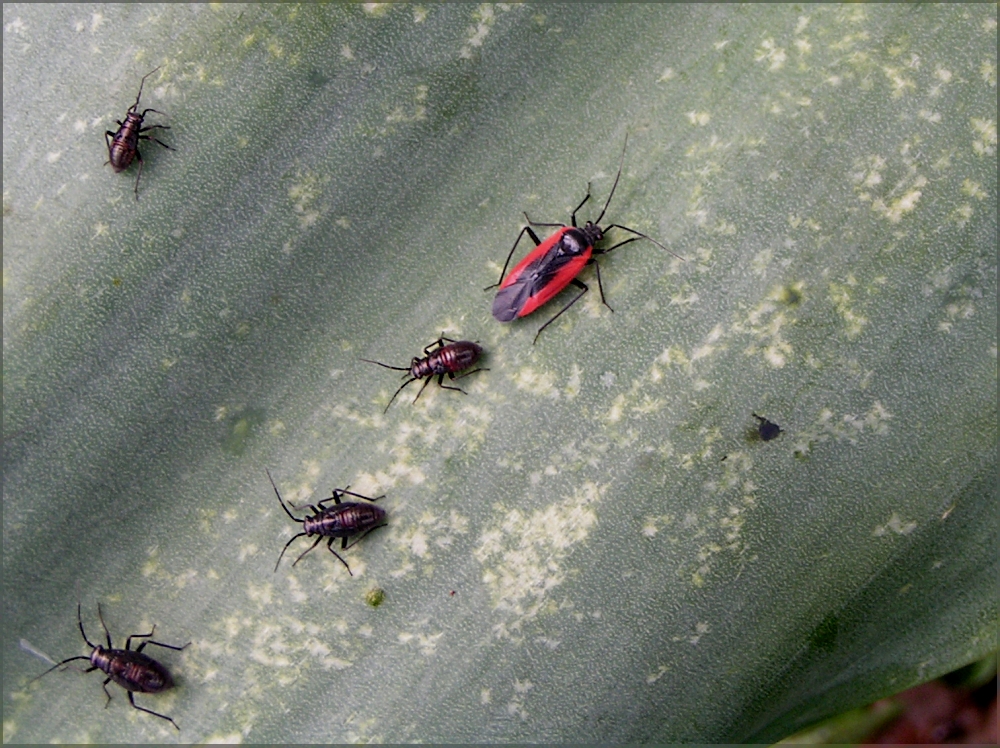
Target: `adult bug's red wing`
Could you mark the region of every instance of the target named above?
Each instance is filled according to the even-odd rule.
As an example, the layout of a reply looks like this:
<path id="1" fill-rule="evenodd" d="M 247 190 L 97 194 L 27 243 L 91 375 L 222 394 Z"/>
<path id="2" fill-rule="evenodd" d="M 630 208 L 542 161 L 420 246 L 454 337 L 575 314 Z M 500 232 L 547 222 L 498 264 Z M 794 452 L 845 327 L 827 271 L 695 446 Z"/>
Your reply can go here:
<path id="1" fill-rule="evenodd" d="M 492 313 L 497 320 L 504 322 L 529 315 L 557 295 L 576 277 L 592 256 L 592 245 L 581 248 L 577 242 L 563 249 L 560 244 L 568 232 L 576 230 L 571 227 L 563 226 L 535 248 L 513 269 L 503 281 L 493 303 Z"/>

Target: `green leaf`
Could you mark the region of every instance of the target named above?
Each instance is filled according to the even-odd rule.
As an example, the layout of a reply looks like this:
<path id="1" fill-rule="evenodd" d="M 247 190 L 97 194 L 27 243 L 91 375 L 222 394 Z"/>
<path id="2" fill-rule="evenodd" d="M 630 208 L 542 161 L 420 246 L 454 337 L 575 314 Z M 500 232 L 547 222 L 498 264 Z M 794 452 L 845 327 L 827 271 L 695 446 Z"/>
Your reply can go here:
<path id="1" fill-rule="evenodd" d="M 996 6 L 348 5 L 4 5 L 4 504 L 4 742 L 87 741 L 768 741 L 980 658 L 997 646 Z M 501 325 L 490 316 L 493 284 L 527 211 L 534 221 L 564 221 L 592 184 L 581 220 L 596 218 L 613 182 L 627 133 L 624 170 L 605 219 L 656 237 L 686 262 L 643 240 L 600 258 L 605 308 L 591 267 L 580 275 L 592 291 L 531 343 L 570 292 L 523 320 Z M 172 716 L 182 728 L 131 709 L 117 685 L 106 710 L 98 673 L 56 672 L 29 684 L 46 666 L 29 649 L 60 659 L 87 653 L 73 617 L 80 600 L 90 641 L 101 641 L 98 600 L 117 644 L 156 625 L 156 641 L 192 645 L 182 653 L 149 648 L 178 678 L 170 694 L 136 696 L 136 704 Z M 344 553 L 354 577 L 324 547 L 272 571 L 281 548 L 297 529 L 276 502 L 264 468 L 294 505 L 316 502 L 338 486 L 383 499 L 391 523 Z M 441 334 L 482 343 L 487 370 L 460 381 L 466 396 L 430 385 L 413 405 L 414 384 L 382 415 L 401 379 L 359 358 L 403 366 Z M 102 136 L 134 101 L 140 78 L 154 68 L 140 101 L 169 151 L 145 140 L 138 203 L 133 192 L 136 169 L 112 173 Z M 760 441 L 754 413 L 781 425 L 777 439 Z"/>

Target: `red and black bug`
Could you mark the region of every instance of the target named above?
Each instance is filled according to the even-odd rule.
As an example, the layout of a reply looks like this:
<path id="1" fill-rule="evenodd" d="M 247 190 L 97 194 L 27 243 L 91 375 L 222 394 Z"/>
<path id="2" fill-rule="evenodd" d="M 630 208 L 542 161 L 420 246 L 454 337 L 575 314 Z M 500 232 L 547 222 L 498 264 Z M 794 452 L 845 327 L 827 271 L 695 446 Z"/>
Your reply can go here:
<path id="1" fill-rule="evenodd" d="M 434 376 L 438 376 L 438 385 L 442 388 L 466 393 L 461 388 L 444 385 L 443 381 L 445 374 L 452 380 L 459 379 L 481 371 L 489 371 L 485 368 L 478 368 L 455 377 L 456 374 L 474 365 L 483 353 L 482 347 L 472 341 L 455 341 L 442 335 L 438 340 L 423 349 L 424 358 L 414 357 L 409 367 L 395 367 L 376 361 L 365 359 L 360 360 L 390 369 L 407 372 L 410 378 L 399 387 L 390 400 L 385 409 L 384 414 L 398 394 L 409 384 L 419 379 L 427 378 L 414 400 L 415 403 Z"/>
<path id="2" fill-rule="evenodd" d="M 306 505 L 315 513 L 302 519 L 293 516 L 286 506 L 269 472 L 266 471 L 281 505 L 284 510 L 292 520 L 303 525 L 303 531 L 292 537 L 284 547 L 275 566 L 275 573 L 287 548 L 299 537 L 317 535 L 316 541 L 293 562 L 293 566 L 318 545 L 324 537 L 328 538 L 327 547 L 334 556 L 343 563 L 352 577 L 353 575 L 348 564 L 332 547 L 334 540 L 342 539 L 341 550 L 346 550 L 354 546 L 369 533 L 387 525 L 384 521 L 386 513 L 382 508 L 372 503 L 341 501 L 343 496 L 353 496 L 373 503 L 385 496 L 372 498 L 344 489 L 334 489 L 332 496 L 319 502 L 315 505 Z M 348 539 L 357 534 L 361 536 L 348 545 Z M 325 507 L 324 503 L 333 501 L 335 506 Z"/>
<path id="3" fill-rule="evenodd" d="M 190 643 L 179 647 L 152 640 L 155 628 L 148 634 L 133 634 L 128 637 L 124 649 L 113 648 L 111 636 L 104 621 L 100 603 L 98 603 L 98 615 L 106 635 L 107 647 L 93 644 L 86 636 L 82 622 L 81 607 L 78 603 L 78 624 L 83 639 L 92 649 L 90 656 L 78 656 L 65 659 L 35 678 L 32 682 L 72 661 L 87 660 L 92 664 L 85 672 L 100 670 L 108 675 L 102 686 L 107 698 L 105 709 L 112 699 L 105 686 L 112 680 L 126 690 L 130 704 L 136 709 L 168 721 L 179 731 L 178 726 L 172 718 L 137 705 L 134 701 L 133 692 L 150 693 L 159 693 L 175 686 L 172 677 L 166 667 L 141 651 L 149 644 L 177 651 L 185 649 Z M 135 650 L 131 650 L 132 639 L 145 639 Z"/>
<path id="4" fill-rule="evenodd" d="M 634 229 L 619 224 L 599 225 L 611 201 L 621 175 L 625 152 L 624 146 L 620 166 L 605 206 L 595 221 L 587 221 L 582 228 L 577 225 L 576 214 L 591 197 L 589 183 L 586 196 L 571 214 L 571 224 L 534 222 L 524 213 L 528 224 L 519 234 L 507 258 L 498 283 L 490 286 L 486 290 L 499 286 L 492 308 L 492 314 L 498 321 L 507 322 L 526 316 L 545 304 L 571 283 L 581 291 L 537 331 L 533 344 L 540 333 L 576 302 L 590 289 L 576 277 L 586 265 L 595 264 L 602 303 L 610 309 L 605 300 L 599 269 L 593 256 L 608 253 L 617 248 L 639 239 L 647 239 L 680 259 L 684 260 L 652 238 Z M 537 246 L 506 276 L 507 267 L 521 239 L 526 233 Z M 594 246 L 604 239 L 608 231 L 615 228 L 632 233 L 631 237 L 606 248 Z M 557 230 L 542 242 L 531 227 L 552 227 Z"/>
<path id="5" fill-rule="evenodd" d="M 140 113 L 137 111 L 145 79 L 160 69 L 159 67 L 145 75 L 142 79 L 135 103 L 127 110 L 124 122 L 116 120 L 119 127 L 116 132 L 106 131 L 105 136 L 109 158 L 108 162 L 116 173 L 126 170 L 136 158 L 139 162 L 139 169 L 135 185 L 135 194 L 138 201 L 138 186 L 143 166 L 143 159 L 138 147 L 140 139 L 153 141 L 170 150 L 176 150 L 153 136 L 141 134 L 153 129 L 171 129 L 167 126 L 157 125 L 142 127 L 144 118 L 148 112 L 163 113 L 149 107 Z"/>

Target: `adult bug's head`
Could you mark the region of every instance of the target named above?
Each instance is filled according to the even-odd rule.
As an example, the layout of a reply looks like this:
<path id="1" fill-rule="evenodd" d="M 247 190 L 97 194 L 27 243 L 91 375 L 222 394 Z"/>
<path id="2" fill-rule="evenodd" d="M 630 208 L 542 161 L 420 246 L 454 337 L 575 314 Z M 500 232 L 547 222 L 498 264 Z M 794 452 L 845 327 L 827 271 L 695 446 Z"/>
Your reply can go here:
<path id="1" fill-rule="evenodd" d="M 592 246 L 603 239 L 604 235 L 603 229 L 597 224 L 591 221 L 587 221 L 581 230 L 586 237 L 589 245 Z"/>

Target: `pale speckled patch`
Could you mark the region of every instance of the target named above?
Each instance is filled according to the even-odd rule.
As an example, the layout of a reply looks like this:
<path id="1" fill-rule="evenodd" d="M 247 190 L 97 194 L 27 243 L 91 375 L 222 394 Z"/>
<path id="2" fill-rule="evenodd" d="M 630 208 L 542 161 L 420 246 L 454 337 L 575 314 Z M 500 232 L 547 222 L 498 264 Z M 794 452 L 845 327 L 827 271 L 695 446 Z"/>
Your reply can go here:
<path id="1" fill-rule="evenodd" d="M 603 489 L 593 482 L 587 482 L 574 492 L 573 496 L 526 515 L 519 509 L 502 510 L 502 514 L 480 537 L 474 556 L 483 568 L 483 581 L 490 591 L 494 608 L 500 620 L 493 628 L 494 635 L 500 639 L 517 637 L 524 625 L 544 611 L 557 608 L 550 598 L 550 592 L 565 581 L 568 571 L 564 564 L 572 549 L 586 540 L 597 523 L 596 505 Z"/>
<path id="2" fill-rule="evenodd" d="M 672 637 L 672 641 L 679 642 L 686 642 L 691 645 L 694 646 L 698 645 L 702 637 L 710 632 L 711 626 L 705 622 L 697 622 L 693 633 L 686 636 L 676 636 Z"/>
<path id="3" fill-rule="evenodd" d="M 771 37 L 762 41 L 758 47 L 754 50 L 754 58 L 756 62 L 767 63 L 769 71 L 773 72 L 781 69 L 787 60 L 787 55 L 784 49 L 776 44 Z"/>
<path id="4" fill-rule="evenodd" d="M 887 522 L 883 525 L 876 526 L 872 534 L 875 537 L 882 537 L 890 534 L 901 535 L 908 535 L 916 529 L 917 523 L 913 521 L 906 521 L 900 518 L 897 512 L 893 512 Z"/>
<path id="5" fill-rule="evenodd" d="M 846 440 L 853 444 L 857 443 L 864 434 L 883 435 L 889 432 L 888 422 L 893 416 L 877 399 L 865 414 L 858 416 L 846 413 L 838 419 L 830 408 L 822 408 L 812 424 L 796 432 L 796 440 L 794 444 L 794 452 L 800 456 L 806 456 L 817 444 L 833 439 L 838 441 Z"/>
<path id="6" fill-rule="evenodd" d="M 515 679 L 513 683 L 513 695 L 506 705 L 506 711 L 511 716 L 517 716 L 523 721 L 528 720 L 529 714 L 524 705 L 525 700 L 530 691 L 534 688 L 534 684 L 530 680 L 526 679 L 523 681 Z"/>
<path id="7" fill-rule="evenodd" d="M 244 653 L 249 642 L 249 657 L 260 665 L 284 672 L 276 676 L 280 681 L 290 683 L 298 677 L 298 671 L 304 667 L 319 667 L 325 670 L 343 670 L 353 666 L 352 662 L 337 654 L 333 642 L 327 638 L 336 631 L 342 638 L 339 648 L 343 649 L 345 643 L 343 639 L 348 633 L 346 626 L 340 629 L 333 627 L 328 629 L 287 616 L 283 616 L 265 621 L 240 619 L 234 616 L 223 622 L 226 641 L 206 641 L 198 643 L 199 653 L 208 656 L 202 659 L 230 656 L 236 652 Z M 191 662 L 189 677 L 208 680 L 208 672 L 203 662 Z"/>
<path id="8" fill-rule="evenodd" d="M 402 631 L 397 636 L 399 643 L 404 645 L 416 647 L 422 656 L 428 657 L 435 654 L 438 642 L 443 637 L 444 632 L 429 633 Z"/>
<path id="9" fill-rule="evenodd" d="M 426 103 L 429 90 L 428 85 L 420 84 L 413 88 L 412 102 L 404 106 L 396 106 L 385 118 L 386 124 L 410 123 L 423 121 L 427 119 Z"/>
<path id="10" fill-rule="evenodd" d="M 732 332 L 752 336 L 753 340 L 744 350 L 746 356 L 760 356 L 771 368 L 784 368 L 794 349 L 784 336 L 785 328 L 795 324 L 795 319 L 780 302 L 785 286 L 772 288 L 766 297 L 747 313 L 744 318 L 733 323 Z M 796 287 L 804 287 L 803 283 L 799 280 Z"/>
<path id="11" fill-rule="evenodd" d="M 392 578 L 400 578 L 415 570 L 417 560 L 428 562 L 434 559 L 434 548 L 446 549 L 452 546 L 457 537 L 468 533 L 469 519 L 452 509 L 447 515 L 439 515 L 425 509 L 414 520 L 408 516 L 390 525 L 389 541 L 400 551 L 403 556 L 400 567 L 389 573 Z"/>
<path id="12" fill-rule="evenodd" d="M 550 372 L 537 372 L 533 368 L 525 366 L 520 368 L 513 376 L 514 383 L 517 388 L 538 396 L 542 396 L 557 400 L 560 395 L 555 383 L 555 375 Z"/>
<path id="13" fill-rule="evenodd" d="M 828 297 L 834 308 L 845 324 L 845 333 L 849 339 L 853 339 L 860 335 L 868 323 L 868 319 L 863 315 L 855 311 L 854 306 L 858 283 L 856 278 L 849 273 L 844 283 L 830 281 L 828 287 Z"/>
<path id="14" fill-rule="evenodd" d="M 326 184 L 330 181 L 330 176 L 323 177 L 309 170 L 299 170 L 295 175 L 292 183 L 288 188 L 287 193 L 292 205 L 293 212 L 297 215 L 300 228 L 304 229 L 312 226 L 317 222 L 321 214 L 315 207 L 317 200 L 323 193 Z"/>
<path id="15" fill-rule="evenodd" d="M 665 674 L 671 670 L 670 666 L 664 665 L 659 665 L 654 673 L 647 674 L 646 679 L 646 685 L 652 685 L 665 675 Z"/>
<path id="16" fill-rule="evenodd" d="M 242 734 L 238 732 L 223 734 L 214 734 L 205 738 L 202 742 L 206 744 L 240 744 L 243 742 L 243 738 Z"/>
<path id="17" fill-rule="evenodd" d="M 472 14 L 472 20 L 475 25 L 468 28 L 466 38 L 459 52 L 459 57 L 463 59 L 470 59 L 474 56 L 475 50 L 482 46 L 496 21 L 496 11 L 506 12 L 510 10 L 512 6 L 504 3 L 494 4 L 484 4 L 477 5 Z"/>
<path id="18" fill-rule="evenodd" d="M 972 144 L 973 150 L 978 156 L 993 156 L 996 151 L 997 138 L 996 127 L 996 119 L 991 119 L 974 117 L 970 119 L 970 124 L 974 134 L 974 139 Z"/>
<path id="19" fill-rule="evenodd" d="M 721 554 L 746 556 L 750 549 L 742 534 L 748 512 L 757 506 L 756 485 L 750 477 L 754 462 L 748 454 L 739 451 L 729 453 L 722 465 L 722 475 L 720 479 L 707 481 L 702 487 L 706 494 L 716 496 L 721 500 L 728 494 L 728 506 L 722 509 L 715 505 L 709 505 L 701 512 L 689 512 L 683 519 L 679 529 L 684 536 L 698 540 L 699 544 L 689 572 L 691 584 L 696 588 L 704 586 L 709 576 L 714 570 L 716 557 Z M 712 449 L 706 446 L 704 458 L 708 458 Z M 722 436 L 717 434 L 711 434 L 715 439 Z"/>

